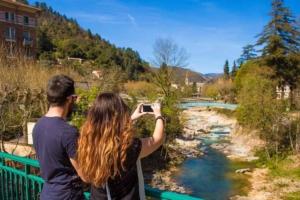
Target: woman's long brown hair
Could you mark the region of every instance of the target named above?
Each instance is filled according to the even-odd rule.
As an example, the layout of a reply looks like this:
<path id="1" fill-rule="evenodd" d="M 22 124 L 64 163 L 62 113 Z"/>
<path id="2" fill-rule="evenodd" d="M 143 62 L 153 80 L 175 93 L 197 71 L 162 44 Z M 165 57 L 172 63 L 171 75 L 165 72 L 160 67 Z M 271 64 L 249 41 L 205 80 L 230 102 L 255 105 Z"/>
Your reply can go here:
<path id="1" fill-rule="evenodd" d="M 118 94 L 111 93 L 101 93 L 96 99 L 93 105 L 90 109 L 86 120 L 81 128 L 78 146 L 77 160 L 83 175 L 88 182 L 96 186 L 102 186 L 107 182 L 109 178 L 113 178 L 120 174 L 121 170 L 125 170 L 124 161 L 125 163 L 127 148 L 131 145 L 133 136 L 132 131 L 132 125 L 129 110 L 127 106 Z"/>

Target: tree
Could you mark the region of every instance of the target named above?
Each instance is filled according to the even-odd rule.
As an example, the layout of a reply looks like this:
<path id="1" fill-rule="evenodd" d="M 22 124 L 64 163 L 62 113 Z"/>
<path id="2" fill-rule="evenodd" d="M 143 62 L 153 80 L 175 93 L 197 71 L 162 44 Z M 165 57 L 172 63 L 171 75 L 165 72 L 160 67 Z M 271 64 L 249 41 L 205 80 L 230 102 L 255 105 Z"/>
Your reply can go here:
<path id="1" fill-rule="evenodd" d="M 159 67 L 165 64 L 170 67 L 183 67 L 187 66 L 187 64 L 188 56 L 186 51 L 183 47 L 179 47 L 172 39 L 166 38 L 160 38 L 155 41 L 153 48 L 154 59 L 153 62 L 154 65 Z"/>
<path id="2" fill-rule="evenodd" d="M 94 34 L 88 29 L 86 30 L 79 26 L 76 20 L 68 18 L 68 17 L 54 10 L 45 3 L 35 3 L 36 7 L 41 8 L 42 11 L 38 18 L 37 37 L 38 38 L 37 53 L 40 59 L 58 59 L 56 58 L 64 59 L 68 57 L 74 57 L 81 58 L 85 60 L 84 64 L 79 64 L 76 68 L 80 69 L 82 72 L 89 73 L 90 69 L 109 68 L 117 67 L 127 74 L 126 78 L 130 80 L 137 80 L 145 78 L 144 72 L 147 72 L 149 64 L 142 60 L 137 52 L 131 49 L 119 48 L 105 40 L 98 34 Z M 83 65 L 89 65 L 89 67 Z"/>
<path id="3" fill-rule="evenodd" d="M 239 65 L 240 65 L 245 62 L 249 60 L 251 60 L 257 57 L 256 50 L 254 49 L 254 45 L 249 45 L 251 44 L 247 45 L 244 48 L 243 46 L 243 51 L 241 57 L 240 55 L 239 61 L 238 59 Z"/>
<path id="4" fill-rule="evenodd" d="M 227 79 L 228 79 L 230 75 L 229 68 L 229 63 L 227 59 L 225 62 L 223 72 L 224 70 L 224 78 Z"/>
<path id="5" fill-rule="evenodd" d="M 288 8 L 284 6 L 283 0 L 273 0 L 272 3 L 271 19 L 269 23 L 265 26 L 263 32 L 259 36 L 257 43 L 258 46 L 262 46 L 262 59 L 266 65 L 271 67 L 275 72 L 275 78 L 279 79 L 279 84 L 283 92 L 285 86 L 289 86 L 291 91 L 290 96 L 291 104 L 293 104 L 293 92 L 296 86 L 296 83 L 300 76 L 300 69 L 299 65 L 300 61 L 298 56 L 300 49 L 300 34 L 299 29 L 296 25 L 296 21 L 294 17 Z"/>
<path id="6" fill-rule="evenodd" d="M 193 94 L 198 93 L 197 83 L 195 82 L 193 82 L 192 86 L 192 90 Z"/>
<path id="7" fill-rule="evenodd" d="M 258 64 L 254 62 L 248 62 L 242 66 L 241 71 L 239 71 L 237 75 L 237 79 L 240 80 L 238 100 L 239 106 L 237 110 L 237 119 L 241 125 L 256 129 L 261 137 L 266 143 L 265 149 L 269 158 L 270 156 L 270 152 L 278 147 L 282 139 L 286 138 L 286 133 L 277 131 L 281 123 L 284 118 L 284 106 L 283 101 L 277 100 L 276 95 L 276 90 L 275 90 L 277 83 L 272 77 L 274 72 L 271 68 L 264 66 Z"/>
<path id="8" fill-rule="evenodd" d="M 231 73 L 231 77 L 234 78 L 238 69 L 235 61 L 234 61 Z"/>
<path id="9" fill-rule="evenodd" d="M 28 5 L 29 4 L 27 0 L 17 0 L 17 2 L 22 3 Z"/>
<path id="10" fill-rule="evenodd" d="M 291 53 L 295 53 L 299 52 L 300 46 L 299 36 L 300 34 L 297 27 L 295 26 L 296 21 L 294 17 L 288 8 L 284 6 L 284 0 L 272 0 L 272 10 L 270 14 L 271 18 L 270 22 L 265 26 L 263 32 L 259 34 L 259 38 L 256 45 L 263 45 L 262 54 L 263 56 L 279 54 L 287 55 Z"/>
<path id="11" fill-rule="evenodd" d="M 167 39 L 157 39 L 153 47 L 154 60 L 153 63 L 157 66 L 158 64 L 159 69 L 153 71 L 152 82 L 158 87 L 161 92 L 163 108 L 163 112 L 166 117 L 167 121 L 166 132 L 170 134 L 168 134 L 167 140 L 174 140 L 175 136 L 181 133 L 182 129 L 179 118 L 180 109 L 177 106 L 179 102 L 179 91 L 171 87 L 174 80 L 173 68 L 186 65 L 187 57 L 185 50 L 183 48 L 179 48 L 177 44 L 173 40 Z"/>
<path id="12" fill-rule="evenodd" d="M 39 58 L 43 57 L 43 59 L 51 59 L 51 54 L 54 49 L 54 46 L 49 37 L 45 31 L 39 31 L 37 34 L 37 48 L 38 56 Z M 49 55 L 50 56 L 45 56 L 45 55 Z"/>

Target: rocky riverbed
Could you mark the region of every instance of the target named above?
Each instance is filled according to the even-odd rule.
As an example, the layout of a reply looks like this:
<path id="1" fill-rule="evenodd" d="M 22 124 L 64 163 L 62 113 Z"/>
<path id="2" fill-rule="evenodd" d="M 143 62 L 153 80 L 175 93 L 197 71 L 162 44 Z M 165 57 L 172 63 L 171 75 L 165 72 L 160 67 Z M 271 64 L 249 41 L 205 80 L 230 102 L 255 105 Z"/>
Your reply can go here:
<path id="1" fill-rule="evenodd" d="M 190 190 L 177 182 L 172 175 L 176 172 L 183 161 L 188 158 L 199 158 L 205 154 L 205 146 L 201 143 L 203 138 L 212 136 L 212 130 L 216 127 L 227 127 L 231 132 L 221 138 L 227 141 L 225 142 L 212 143 L 211 147 L 224 153 L 229 159 L 239 159 L 249 161 L 257 159 L 253 154 L 253 149 L 261 145 L 260 140 L 254 141 L 252 137 L 245 134 L 241 134 L 244 130 L 238 126 L 237 121 L 224 115 L 220 114 L 215 111 L 201 107 L 196 108 L 190 108 L 184 111 L 183 112 L 181 117 L 184 125 L 184 133 L 180 138 L 176 138 L 175 142 L 168 147 L 171 149 L 171 161 L 174 157 L 174 162 L 166 169 L 158 171 L 152 177 L 151 185 L 160 189 L 164 189 L 184 193 L 190 193 Z M 245 169 L 239 169 L 244 173 L 252 173 L 247 170 L 244 172 Z"/>

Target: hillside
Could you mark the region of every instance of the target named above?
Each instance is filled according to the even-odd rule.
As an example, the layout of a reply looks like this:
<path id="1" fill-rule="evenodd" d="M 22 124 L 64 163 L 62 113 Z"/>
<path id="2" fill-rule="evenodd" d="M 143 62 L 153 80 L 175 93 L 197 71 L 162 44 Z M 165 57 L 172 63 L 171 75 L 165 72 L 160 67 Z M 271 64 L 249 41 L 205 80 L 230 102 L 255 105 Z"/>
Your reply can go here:
<path id="1" fill-rule="evenodd" d="M 43 10 L 38 19 L 39 26 L 37 31 L 38 39 L 38 55 L 39 59 L 48 60 L 52 60 L 63 59 L 69 57 L 74 57 L 83 59 L 89 62 L 91 68 L 96 69 L 116 67 L 124 71 L 130 81 L 139 79 L 141 74 L 148 70 L 148 64 L 142 60 L 138 52 L 130 48 L 119 48 L 102 38 L 99 34 L 94 34 L 89 30 L 85 30 L 79 25 L 75 19 L 72 19 L 55 11 L 44 3 L 40 3 L 36 2 L 35 6 Z"/>
<path id="2" fill-rule="evenodd" d="M 188 76 L 189 82 L 206 82 L 208 79 L 200 73 L 193 71 L 192 70 L 178 67 L 175 67 L 174 70 L 174 77 L 176 82 L 179 83 L 183 84 L 185 81 L 186 76 Z"/>

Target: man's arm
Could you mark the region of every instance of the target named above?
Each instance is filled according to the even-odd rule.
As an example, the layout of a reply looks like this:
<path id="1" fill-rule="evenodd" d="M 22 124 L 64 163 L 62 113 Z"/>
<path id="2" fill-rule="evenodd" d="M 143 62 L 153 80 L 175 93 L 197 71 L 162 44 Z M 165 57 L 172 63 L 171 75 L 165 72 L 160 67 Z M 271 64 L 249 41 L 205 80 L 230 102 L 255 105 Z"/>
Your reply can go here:
<path id="1" fill-rule="evenodd" d="M 87 181 L 84 177 L 78 164 L 76 160 L 72 158 L 70 158 L 70 160 L 77 173 L 81 179 L 82 181 L 87 182 Z"/>
<path id="2" fill-rule="evenodd" d="M 77 147 L 77 143 L 79 135 L 78 131 L 75 128 L 70 131 L 63 134 L 62 142 L 67 154 L 69 158 L 71 163 L 76 171 L 78 175 L 82 180 L 82 181 L 86 182 L 86 180 L 83 175 L 80 169 L 80 167 L 77 161 L 76 162 Z"/>

